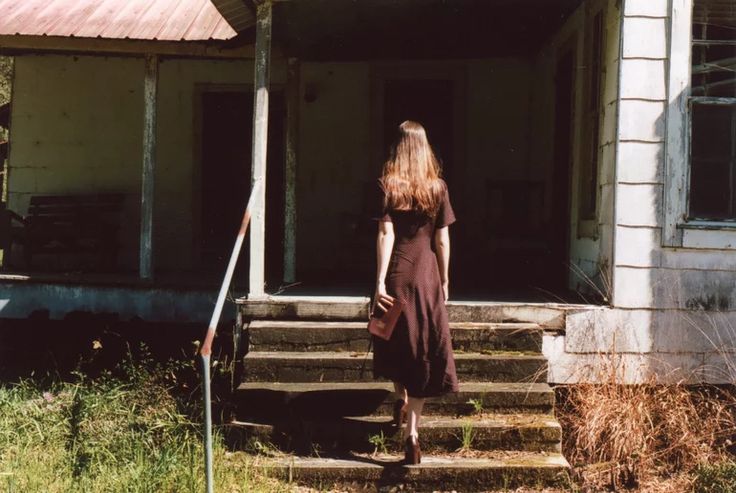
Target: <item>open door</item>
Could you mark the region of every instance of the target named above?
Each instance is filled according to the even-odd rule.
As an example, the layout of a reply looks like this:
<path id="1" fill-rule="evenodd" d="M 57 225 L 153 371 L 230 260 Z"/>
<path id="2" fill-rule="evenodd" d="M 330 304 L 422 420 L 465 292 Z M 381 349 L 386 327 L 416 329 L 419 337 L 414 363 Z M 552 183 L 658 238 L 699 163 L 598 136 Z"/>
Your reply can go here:
<path id="1" fill-rule="evenodd" d="M 248 90 L 219 90 L 201 92 L 201 212 L 199 246 L 201 267 L 207 271 L 224 272 L 250 191 L 253 103 L 253 92 Z M 283 276 L 284 160 L 284 122 L 285 114 L 283 93 L 272 91 L 270 95 L 269 140 L 266 186 L 266 277 L 267 289 L 273 290 L 280 286 Z M 249 253 L 249 245 L 246 240 L 241 253 L 235 277 L 237 284 L 247 284 Z"/>
<path id="2" fill-rule="evenodd" d="M 571 194 L 574 95 L 575 67 L 575 56 L 571 46 L 561 52 L 557 62 L 555 73 L 555 112 L 553 177 L 552 184 L 553 189 L 550 227 L 548 233 L 551 251 L 548 285 L 552 288 L 566 289 L 568 283 L 570 238 Z"/>

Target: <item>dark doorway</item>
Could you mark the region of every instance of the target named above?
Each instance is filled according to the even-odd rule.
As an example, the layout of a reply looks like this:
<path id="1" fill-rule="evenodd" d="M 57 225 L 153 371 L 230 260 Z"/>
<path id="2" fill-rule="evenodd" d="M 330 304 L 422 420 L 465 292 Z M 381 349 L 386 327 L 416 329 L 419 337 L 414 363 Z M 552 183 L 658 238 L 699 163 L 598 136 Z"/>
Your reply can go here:
<path id="1" fill-rule="evenodd" d="M 548 233 L 552 255 L 548 282 L 551 288 L 567 288 L 570 232 L 570 202 L 572 159 L 573 109 L 574 93 L 575 61 L 572 49 L 567 49 L 561 55 L 557 63 L 555 74 L 555 116 L 554 139 L 554 166 L 552 184 L 552 202 L 550 227 Z"/>
<path id="2" fill-rule="evenodd" d="M 383 80 L 382 120 L 380 124 L 381 140 L 375 144 L 382 146 L 380 156 L 382 161 L 386 159 L 396 135 L 398 126 L 405 120 L 415 120 L 425 127 L 430 142 L 444 169 L 444 175 L 448 180 L 454 149 L 454 80 L 441 79 L 387 78 Z M 306 283 L 314 282 L 330 292 L 336 288 L 340 293 L 351 292 L 363 295 L 373 286 L 369 280 L 375 275 L 375 246 L 376 222 L 368 219 L 373 211 L 376 196 L 375 177 L 365 182 L 364 189 L 358 192 L 363 196 L 363 209 L 353 215 L 347 214 L 341 220 L 341 251 L 348 253 L 344 257 L 336 256 L 334 270 L 318 274 L 318 278 L 310 279 Z"/>
<path id="3" fill-rule="evenodd" d="M 383 135 L 386 152 L 396 136 L 396 129 L 404 120 L 415 120 L 424 126 L 433 149 L 441 163 L 444 175 L 449 185 L 452 175 L 451 170 L 454 153 L 454 144 L 453 140 L 454 132 L 454 93 L 452 80 L 390 79 L 384 82 Z"/>
<path id="4" fill-rule="evenodd" d="M 207 271 L 224 272 L 250 191 L 253 102 L 253 91 L 205 91 L 201 97 L 201 127 L 202 131 L 201 154 L 201 235 L 200 239 L 201 265 Z M 284 98 L 281 92 L 270 92 L 270 101 L 266 188 L 266 281 L 268 289 L 274 289 L 280 285 L 283 275 L 284 162 Z M 249 248 L 246 238 L 236 274 L 236 281 L 240 284 L 247 285 Z"/>

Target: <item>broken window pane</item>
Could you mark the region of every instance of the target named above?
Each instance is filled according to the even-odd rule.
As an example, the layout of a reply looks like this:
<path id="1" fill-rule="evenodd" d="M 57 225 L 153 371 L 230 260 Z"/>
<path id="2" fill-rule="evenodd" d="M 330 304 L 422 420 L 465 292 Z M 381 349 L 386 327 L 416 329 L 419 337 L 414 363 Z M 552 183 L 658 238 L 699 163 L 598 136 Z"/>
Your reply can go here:
<path id="1" fill-rule="evenodd" d="M 695 0 L 693 13 L 692 46 L 692 96 L 729 97 L 736 97 L 736 3 L 731 0 Z"/>

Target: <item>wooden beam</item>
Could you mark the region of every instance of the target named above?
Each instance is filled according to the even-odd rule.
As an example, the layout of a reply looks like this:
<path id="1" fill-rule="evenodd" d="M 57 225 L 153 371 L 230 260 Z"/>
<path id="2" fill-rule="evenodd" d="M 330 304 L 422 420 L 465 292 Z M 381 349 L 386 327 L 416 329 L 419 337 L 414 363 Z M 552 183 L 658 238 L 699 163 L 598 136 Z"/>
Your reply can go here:
<path id="1" fill-rule="evenodd" d="M 164 56 L 179 57 L 241 59 L 254 58 L 254 47 L 250 45 L 233 47 L 226 45 L 226 40 L 210 42 L 188 41 L 166 41 L 142 40 L 86 38 L 80 38 L 53 36 L 0 35 L 0 54 L 17 55 L 25 53 L 50 53 L 104 54 L 139 56 L 146 53 Z"/>
<path id="2" fill-rule="evenodd" d="M 143 138 L 143 158 L 141 192 L 141 219 L 139 265 L 139 274 L 142 279 L 149 280 L 153 279 L 153 223 L 154 201 L 154 180 L 156 157 L 156 131 L 157 109 L 158 63 L 158 55 L 148 54 L 145 58 L 144 103 Z"/>
<path id="3" fill-rule="evenodd" d="M 677 227 L 686 221 L 689 184 L 689 169 L 690 139 L 688 117 L 688 99 L 690 90 L 691 48 L 690 44 L 692 23 L 692 0 L 670 0 L 670 28 L 668 32 L 667 98 L 665 159 L 664 174 L 664 222 L 662 232 L 662 242 L 664 246 L 676 247 L 682 245 L 682 230 Z"/>
<path id="4" fill-rule="evenodd" d="M 285 182 L 284 245 L 284 258 L 283 281 L 287 283 L 295 282 L 296 238 L 296 177 L 298 157 L 298 124 L 300 97 L 299 87 L 300 83 L 299 75 L 300 71 L 299 61 L 293 57 L 288 60 L 286 94 L 287 113 L 286 136 L 286 154 L 284 178 Z"/>
<path id="5" fill-rule="evenodd" d="M 272 26 L 272 6 L 270 0 L 257 4 L 257 12 L 255 56 L 252 155 L 251 190 L 257 181 L 263 181 L 258 189 L 254 204 L 250 237 L 249 298 L 259 298 L 265 295 L 264 287 L 265 281 L 265 212 L 266 170 L 269 107 L 270 55 Z"/>

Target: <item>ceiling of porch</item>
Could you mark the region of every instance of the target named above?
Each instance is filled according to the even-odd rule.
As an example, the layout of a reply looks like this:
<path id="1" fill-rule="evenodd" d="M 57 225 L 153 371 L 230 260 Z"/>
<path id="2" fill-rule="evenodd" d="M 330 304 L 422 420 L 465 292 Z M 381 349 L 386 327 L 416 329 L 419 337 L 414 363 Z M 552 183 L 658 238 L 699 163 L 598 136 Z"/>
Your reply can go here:
<path id="1" fill-rule="evenodd" d="M 287 55 L 312 60 L 343 60 L 499 57 L 516 57 L 534 54 L 583 0 L 320 0 L 278 1 L 274 6 L 273 42 L 284 50 Z"/>

